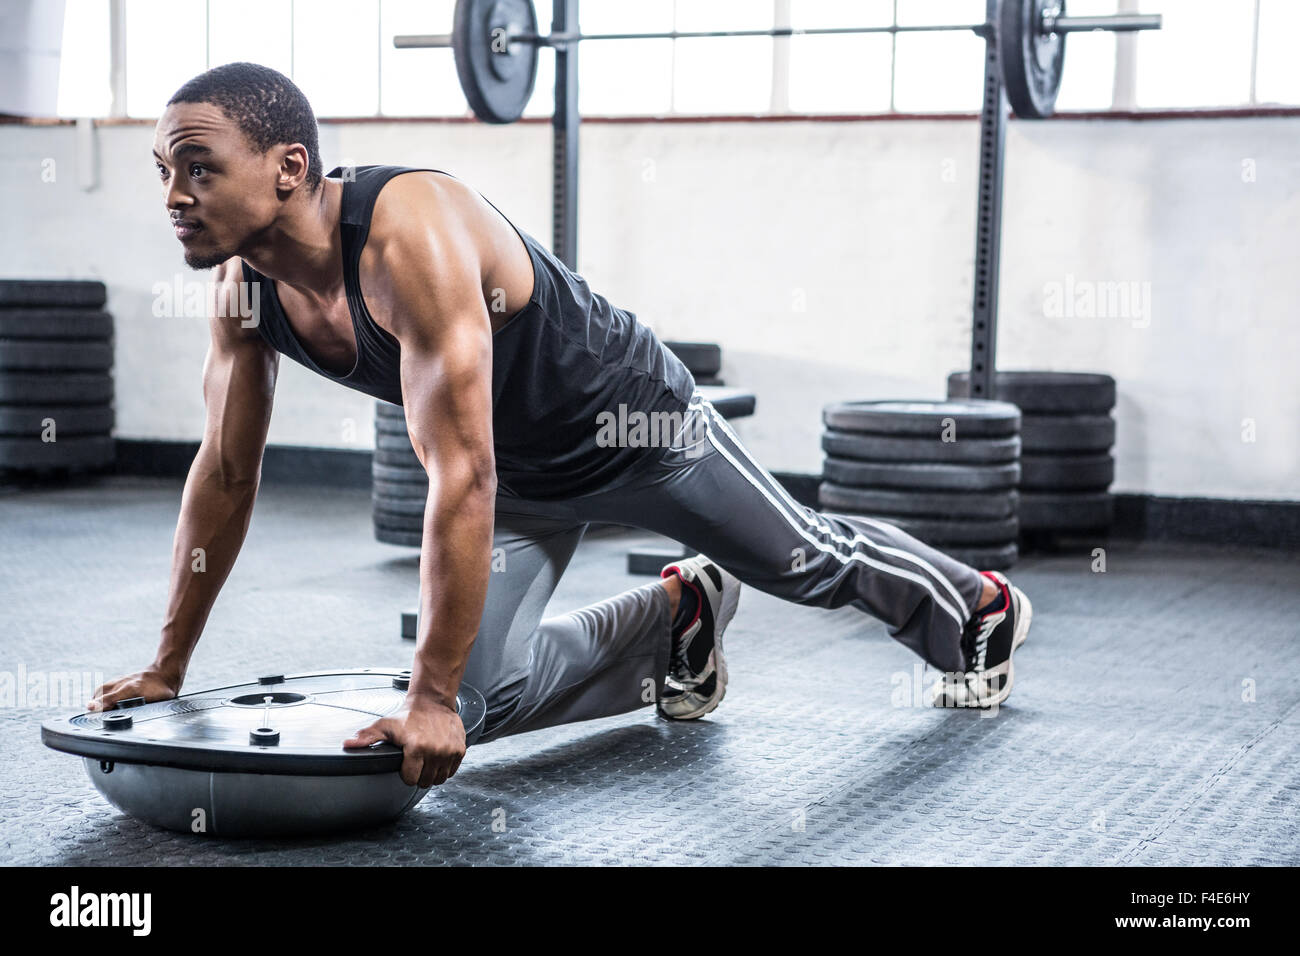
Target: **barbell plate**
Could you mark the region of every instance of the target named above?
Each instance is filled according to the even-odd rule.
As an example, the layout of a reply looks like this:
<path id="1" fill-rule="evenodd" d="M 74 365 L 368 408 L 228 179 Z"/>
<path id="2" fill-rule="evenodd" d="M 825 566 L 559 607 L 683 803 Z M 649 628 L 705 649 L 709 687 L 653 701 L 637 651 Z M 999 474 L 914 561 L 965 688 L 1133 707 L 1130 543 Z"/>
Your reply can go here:
<path id="1" fill-rule="evenodd" d="M 537 25 L 532 0 L 456 0 L 452 44 L 459 80 L 470 106 L 478 118 L 488 123 L 507 124 L 519 119 L 533 91 L 537 73 L 538 46 L 525 43 L 503 43 L 507 34 L 536 33 Z"/>
<path id="2" fill-rule="evenodd" d="M 1065 14 L 1065 0 L 1003 0 L 998 28 L 999 53 L 1004 86 L 1010 103 L 1017 116 L 1024 118 L 1045 118 L 1052 115 L 1061 83 L 1065 50 L 1065 33 L 1043 33 L 1040 28 L 1045 8 L 1059 8 L 1058 17 Z"/>

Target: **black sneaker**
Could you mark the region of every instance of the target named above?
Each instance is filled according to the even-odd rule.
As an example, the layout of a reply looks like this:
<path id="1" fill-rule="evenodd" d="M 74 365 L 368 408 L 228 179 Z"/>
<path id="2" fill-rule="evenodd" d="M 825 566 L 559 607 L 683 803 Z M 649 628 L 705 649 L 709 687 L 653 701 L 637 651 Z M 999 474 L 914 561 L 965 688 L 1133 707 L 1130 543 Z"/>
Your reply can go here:
<path id="1" fill-rule="evenodd" d="M 964 630 L 961 644 L 968 670 L 944 675 L 935 687 L 931 697 L 931 705 L 939 707 L 993 707 L 1005 701 L 1011 692 L 1014 678 L 1012 654 L 1026 639 L 1032 617 L 1032 605 L 1022 591 L 1014 586 L 999 572 L 980 572 L 998 585 L 999 593 L 988 609 L 973 615 Z"/>
<path id="2" fill-rule="evenodd" d="M 660 577 L 678 576 L 683 585 L 682 600 L 672 631 L 672 649 L 664 691 L 657 703 L 659 714 L 677 720 L 695 719 L 714 710 L 726 694 L 727 672 L 723 649 L 723 633 L 736 612 L 741 586 L 736 578 L 702 554 L 693 558 L 673 563 L 662 569 Z"/>

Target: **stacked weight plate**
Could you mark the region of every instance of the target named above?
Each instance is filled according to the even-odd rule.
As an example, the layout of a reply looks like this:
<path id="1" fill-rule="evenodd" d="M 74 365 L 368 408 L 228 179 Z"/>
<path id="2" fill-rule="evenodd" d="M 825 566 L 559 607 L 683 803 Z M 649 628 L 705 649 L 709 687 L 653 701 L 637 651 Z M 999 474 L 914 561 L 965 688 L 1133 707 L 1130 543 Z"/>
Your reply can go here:
<path id="1" fill-rule="evenodd" d="M 102 310 L 107 295 L 101 282 L 0 280 L 0 471 L 90 470 L 110 465 L 114 455 L 113 441 L 112 318 Z"/>
<path id="2" fill-rule="evenodd" d="M 372 490 L 373 520 L 376 540 L 397 545 L 420 547 L 422 542 L 425 505 L 429 487 L 427 474 L 416 455 L 409 437 L 402 407 L 377 400 L 375 424 L 375 449 L 372 466 Z"/>
<path id="3" fill-rule="evenodd" d="M 827 455 L 818 497 L 823 511 L 862 515 L 882 520 L 980 570 L 1009 569 L 1017 559 L 1017 518 L 1021 416 L 1016 407 L 1005 402 L 969 401 L 877 401 L 838 403 L 824 408 L 822 446 Z"/>
<path id="4" fill-rule="evenodd" d="M 1115 379 L 1106 374 L 1035 371 L 998 371 L 996 379 L 997 399 L 1016 405 L 1022 412 L 1021 433 L 1020 528 L 1025 541 L 1108 529 L 1113 519 L 1114 499 L 1108 489 L 1114 477 L 1114 458 L 1110 451 L 1115 439 L 1115 421 L 1110 414 L 1116 399 Z M 969 394 L 969 373 L 955 372 L 948 377 L 948 395 L 956 400 Z"/>
<path id="5" fill-rule="evenodd" d="M 701 343 L 666 341 L 662 343 L 679 358 L 692 374 L 697 385 L 721 385 L 725 384 L 719 376 L 721 365 L 721 355 L 720 346 L 714 343 Z"/>

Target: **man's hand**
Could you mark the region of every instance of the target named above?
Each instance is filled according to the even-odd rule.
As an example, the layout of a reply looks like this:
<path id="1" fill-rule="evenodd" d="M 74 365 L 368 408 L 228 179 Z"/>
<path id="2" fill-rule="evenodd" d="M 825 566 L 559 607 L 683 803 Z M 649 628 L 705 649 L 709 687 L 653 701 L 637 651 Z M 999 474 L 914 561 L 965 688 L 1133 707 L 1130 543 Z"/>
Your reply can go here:
<path id="1" fill-rule="evenodd" d="M 87 707 L 90 712 L 112 710 L 118 701 L 142 696 L 147 703 L 164 700 L 169 700 L 178 697 L 181 682 L 150 667 L 140 672 L 105 683 L 97 689 Z"/>
<path id="2" fill-rule="evenodd" d="M 407 785 L 425 788 L 441 784 L 455 774 L 466 751 L 464 727 L 456 711 L 440 703 L 420 701 L 413 702 L 410 697 L 393 716 L 380 719 L 343 743 L 345 748 L 367 747 L 382 740 L 403 747 L 404 757 L 400 773 L 402 779 Z"/>

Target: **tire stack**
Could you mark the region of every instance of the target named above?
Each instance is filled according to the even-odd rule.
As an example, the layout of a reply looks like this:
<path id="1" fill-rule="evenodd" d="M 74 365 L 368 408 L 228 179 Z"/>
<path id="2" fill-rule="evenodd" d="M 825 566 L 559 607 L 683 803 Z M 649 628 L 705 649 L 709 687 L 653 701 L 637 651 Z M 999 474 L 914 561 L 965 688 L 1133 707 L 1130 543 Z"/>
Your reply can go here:
<path id="1" fill-rule="evenodd" d="M 1110 416 L 1116 400 L 1115 378 L 1104 374 L 1037 371 L 1009 371 L 996 373 L 997 400 L 1015 404 L 1022 412 L 1021 435 L 1020 525 L 1022 545 L 1053 543 L 1059 537 L 1107 531 L 1114 517 L 1114 497 L 1108 489 L 1114 478 L 1115 459 L 1110 452 L 1115 440 L 1115 420 Z M 969 395 L 969 373 L 955 372 L 948 377 L 948 395 L 954 399 Z"/>
<path id="2" fill-rule="evenodd" d="M 824 408 L 822 446 L 826 454 L 818 500 L 824 511 L 867 516 L 881 520 L 979 570 L 1006 570 L 1018 560 L 1017 522 L 1021 414 L 1008 402 L 960 401 L 870 401 L 833 404 Z"/>
<path id="3" fill-rule="evenodd" d="M 402 546 L 421 547 L 423 535 L 424 515 L 429 486 L 428 475 L 416 455 L 410 440 L 402 407 L 381 401 L 376 401 L 375 448 L 372 465 L 372 501 L 375 538 L 381 542 Z"/>
<path id="4" fill-rule="evenodd" d="M 111 316 L 102 310 L 106 300 L 106 287 L 98 281 L 0 280 L 0 472 L 66 472 L 102 469 L 113 463 L 113 324 Z"/>
<path id="5" fill-rule="evenodd" d="M 719 376 L 721 365 L 721 353 L 720 346 L 714 343 L 698 343 L 666 341 L 662 343 L 679 358 L 692 374 L 697 385 L 711 385 L 720 386 L 725 384 Z"/>

